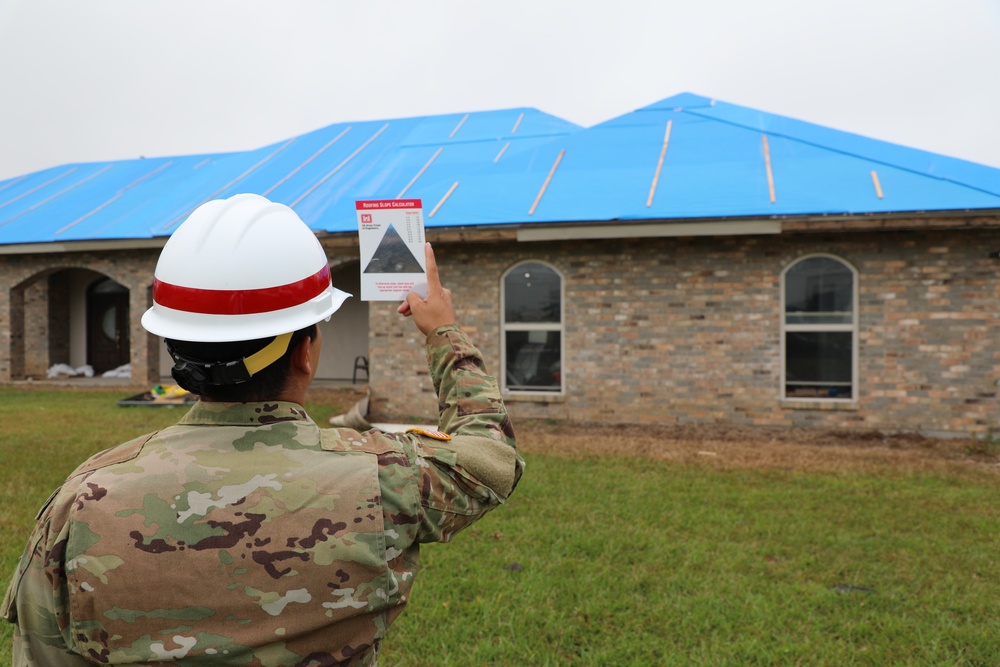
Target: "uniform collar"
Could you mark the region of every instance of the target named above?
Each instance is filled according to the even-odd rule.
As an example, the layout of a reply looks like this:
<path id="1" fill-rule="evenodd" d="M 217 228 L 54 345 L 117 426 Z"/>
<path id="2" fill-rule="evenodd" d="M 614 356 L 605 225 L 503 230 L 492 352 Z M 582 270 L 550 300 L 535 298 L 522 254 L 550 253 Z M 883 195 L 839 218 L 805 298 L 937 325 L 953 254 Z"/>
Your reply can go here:
<path id="1" fill-rule="evenodd" d="M 219 425 L 264 426 L 282 422 L 312 422 L 304 408 L 296 403 L 280 401 L 253 403 L 231 403 L 198 401 L 178 423 L 188 425 Z"/>

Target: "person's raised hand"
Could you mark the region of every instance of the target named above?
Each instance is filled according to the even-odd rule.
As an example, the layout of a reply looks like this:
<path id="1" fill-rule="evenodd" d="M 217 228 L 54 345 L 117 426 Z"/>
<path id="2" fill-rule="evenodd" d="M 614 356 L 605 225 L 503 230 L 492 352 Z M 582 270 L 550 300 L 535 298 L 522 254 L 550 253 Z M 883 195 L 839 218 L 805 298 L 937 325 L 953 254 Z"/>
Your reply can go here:
<path id="1" fill-rule="evenodd" d="M 412 316 L 417 329 L 426 336 L 440 326 L 455 323 L 451 291 L 442 287 L 433 250 L 430 243 L 425 243 L 425 259 L 428 288 L 426 298 L 422 298 L 415 292 L 410 292 L 403 303 L 402 302 L 396 311 L 406 317 Z"/>

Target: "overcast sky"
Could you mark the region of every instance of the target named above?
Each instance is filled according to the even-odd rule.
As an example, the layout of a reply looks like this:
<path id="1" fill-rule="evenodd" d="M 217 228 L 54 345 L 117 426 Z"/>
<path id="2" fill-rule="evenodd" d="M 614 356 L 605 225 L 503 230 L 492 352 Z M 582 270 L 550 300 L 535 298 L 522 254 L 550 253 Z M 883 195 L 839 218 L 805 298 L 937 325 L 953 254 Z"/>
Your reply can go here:
<path id="1" fill-rule="evenodd" d="M 337 122 L 534 106 L 587 127 L 683 91 L 694 93 L 880 139 L 1000 167 L 1000 0 L 502 0 L 0 0 L 0 179 L 70 162 L 251 149 Z"/>

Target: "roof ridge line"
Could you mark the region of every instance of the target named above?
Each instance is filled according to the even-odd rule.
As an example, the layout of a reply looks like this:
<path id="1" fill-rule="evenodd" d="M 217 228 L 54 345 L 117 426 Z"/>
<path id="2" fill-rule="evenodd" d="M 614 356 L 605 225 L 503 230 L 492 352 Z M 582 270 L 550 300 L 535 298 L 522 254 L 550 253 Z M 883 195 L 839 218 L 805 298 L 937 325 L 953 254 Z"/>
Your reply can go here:
<path id="1" fill-rule="evenodd" d="M 528 135 L 501 135 L 494 137 L 462 141 L 458 140 L 446 141 L 432 141 L 408 144 L 409 143 L 400 143 L 398 148 L 420 148 L 443 145 L 448 146 L 453 146 L 491 143 L 511 140 L 516 139 L 520 140 L 531 139 L 553 139 L 567 136 L 567 133 L 544 133 L 546 134 Z M 569 134 L 574 134 L 579 131 L 574 131 Z"/>
<path id="2" fill-rule="evenodd" d="M 994 196 L 1000 196 L 1000 188 L 995 191 L 966 183 L 947 176 L 937 175 L 924 172 L 905 166 L 836 148 L 790 135 L 784 132 L 769 131 L 731 120 L 716 117 L 695 111 L 690 111 L 686 108 L 681 108 L 673 112 L 682 113 L 688 113 L 709 120 L 718 122 L 771 136 L 778 137 L 819 148 L 830 152 L 848 156 L 926 177 L 950 183 L 968 189 Z M 871 138 L 847 131 L 815 125 L 823 129 L 857 137 L 870 141 L 879 141 L 895 147 L 913 150 L 922 150 L 886 141 Z M 815 124 L 776 114 L 768 114 L 776 117 L 813 125 Z M 955 160 L 961 159 L 942 155 L 932 154 L 939 157 Z M 768 113 L 747 107 L 739 107 L 760 113 Z M 964 161 L 987 168 L 991 167 L 968 161 Z"/>

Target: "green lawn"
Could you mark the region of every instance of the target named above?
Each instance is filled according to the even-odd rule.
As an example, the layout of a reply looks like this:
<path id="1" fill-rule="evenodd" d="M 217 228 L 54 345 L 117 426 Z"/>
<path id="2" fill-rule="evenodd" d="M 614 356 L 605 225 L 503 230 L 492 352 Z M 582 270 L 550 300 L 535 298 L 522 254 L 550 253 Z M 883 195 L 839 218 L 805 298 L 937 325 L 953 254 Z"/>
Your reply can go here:
<path id="1" fill-rule="evenodd" d="M 381 662 L 385 666 L 556 665 L 1000 665 L 1000 473 L 819 473 L 732 469 L 629 458 L 556 456 L 528 450 L 526 476 L 508 504 L 447 545 L 431 545 L 422 552 L 423 566 L 411 605 L 390 631 Z M 21 391 L 0 388 L 0 456 L 3 460 L 0 511 L 3 534 L 0 568 L 12 572 L 38 506 L 69 471 L 90 452 L 177 420 L 182 409 L 116 407 L 117 394 L 98 391 Z M 0 638 L 0 665 L 9 664 L 10 631 L 5 623 Z M 346 406 L 307 406 L 318 421 Z"/>

